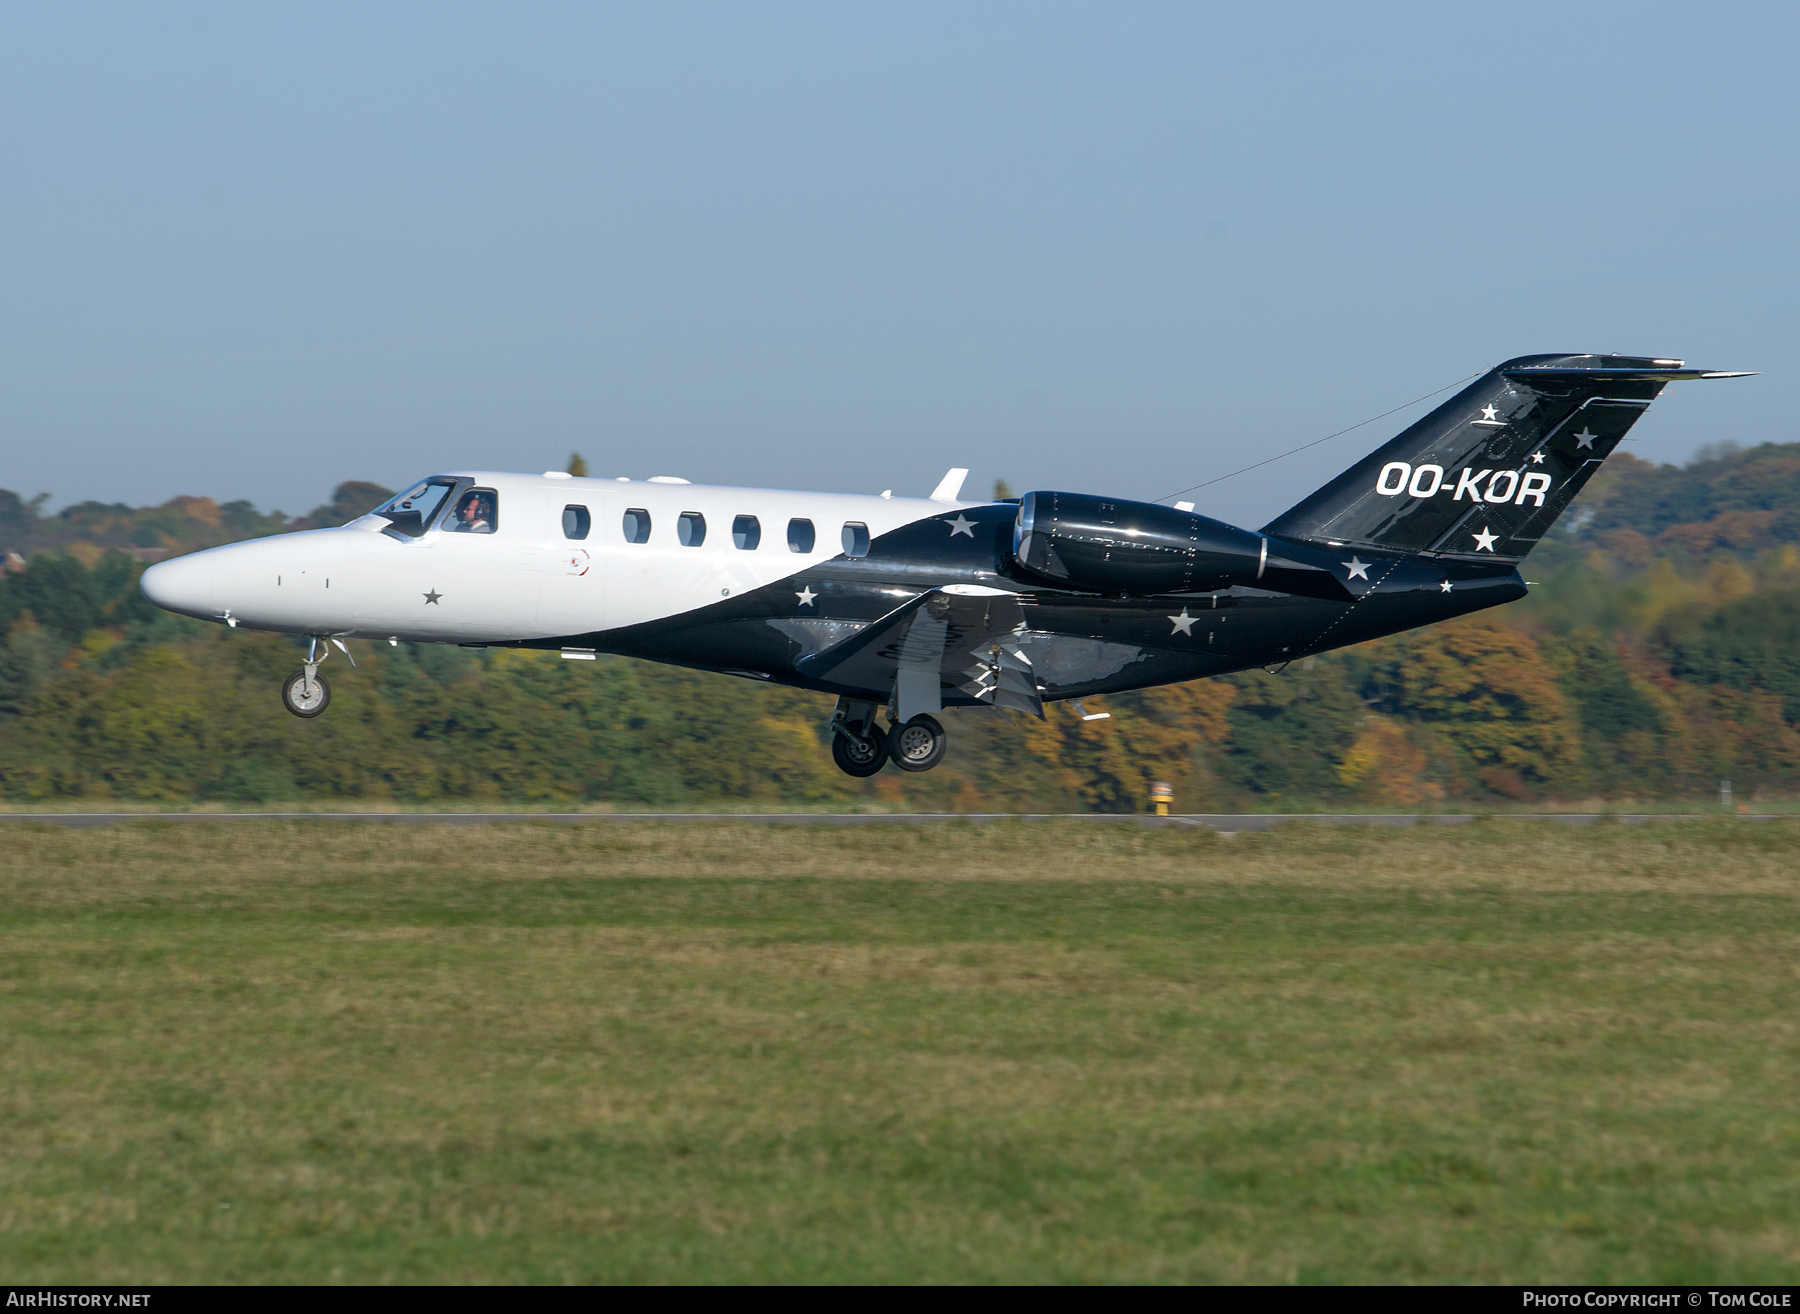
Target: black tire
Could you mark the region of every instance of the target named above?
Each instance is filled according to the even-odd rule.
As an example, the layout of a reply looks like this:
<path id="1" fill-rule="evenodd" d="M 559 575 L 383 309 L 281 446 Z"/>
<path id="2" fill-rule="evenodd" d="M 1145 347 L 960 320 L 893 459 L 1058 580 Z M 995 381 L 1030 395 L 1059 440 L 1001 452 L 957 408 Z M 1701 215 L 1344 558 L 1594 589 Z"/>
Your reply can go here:
<path id="1" fill-rule="evenodd" d="M 888 754 L 886 737 L 880 727 L 871 723 L 867 728 L 867 735 L 858 735 L 834 730 L 832 740 L 832 756 L 839 769 L 852 777 L 863 778 L 877 774 L 886 763 Z"/>
<path id="2" fill-rule="evenodd" d="M 282 685 L 282 702 L 291 714 L 304 719 L 311 719 L 323 713 L 329 705 L 331 696 L 329 685 L 322 674 L 317 674 L 312 678 L 316 690 L 310 697 L 302 692 L 306 679 L 305 671 L 297 671 Z"/>
<path id="3" fill-rule="evenodd" d="M 902 771 L 921 772 L 932 769 L 942 761 L 947 747 L 947 735 L 940 723 L 929 715 L 921 714 L 902 725 L 891 728 L 888 734 L 888 747 L 891 758 Z"/>

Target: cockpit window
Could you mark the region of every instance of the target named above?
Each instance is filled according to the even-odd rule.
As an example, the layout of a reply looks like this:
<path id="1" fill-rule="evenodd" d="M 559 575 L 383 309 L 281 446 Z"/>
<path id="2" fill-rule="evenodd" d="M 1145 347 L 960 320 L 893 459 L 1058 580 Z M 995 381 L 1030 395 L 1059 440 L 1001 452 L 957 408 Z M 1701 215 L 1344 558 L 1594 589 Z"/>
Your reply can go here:
<path id="1" fill-rule="evenodd" d="M 474 488 L 462 494 L 444 525 L 445 532 L 453 532 L 489 534 L 497 530 L 497 495 L 492 489 Z"/>
<path id="2" fill-rule="evenodd" d="M 405 536 L 417 538 L 425 532 L 455 486 L 456 480 L 446 479 L 427 480 L 390 499 L 372 513 L 383 517 L 390 522 L 390 530 Z"/>

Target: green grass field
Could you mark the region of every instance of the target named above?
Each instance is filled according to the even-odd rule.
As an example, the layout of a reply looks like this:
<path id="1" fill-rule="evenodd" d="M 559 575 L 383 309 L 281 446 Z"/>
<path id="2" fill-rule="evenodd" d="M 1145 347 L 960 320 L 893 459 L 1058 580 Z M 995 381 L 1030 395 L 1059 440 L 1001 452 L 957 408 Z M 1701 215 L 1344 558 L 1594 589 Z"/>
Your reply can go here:
<path id="1" fill-rule="evenodd" d="M 8 826 L 0 867 L 0 1273 L 10 1282 L 1168 1281 L 1795 1282 L 1800 1273 L 1800 826 L 1714 822 L 1569 830 L 1507 820 L 1394 833 L 1306 826 L 1241 837 L 1060 824 L 832 830 L 750 826 L 345 826 L 322 822 L 179 825 L 148 821 L 94 831 Z"/>

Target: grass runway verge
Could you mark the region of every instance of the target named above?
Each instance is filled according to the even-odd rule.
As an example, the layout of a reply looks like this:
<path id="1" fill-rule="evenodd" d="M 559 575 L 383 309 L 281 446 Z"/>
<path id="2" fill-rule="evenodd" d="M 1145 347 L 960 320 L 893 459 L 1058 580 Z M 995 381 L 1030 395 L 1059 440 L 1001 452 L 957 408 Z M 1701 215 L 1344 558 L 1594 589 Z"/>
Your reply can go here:
<path id="1" fill-rule="evenodd" d="M 1299 826 L 1239 836 L 1060 824 L 851 829 L 656 825 L 360 828 L 305 821 L 205 826 L 140 821 L 96 831 L 17 826 L 0 854 L 0 1270 L 11 1283 L 368 1282 L 1198 1282 L 1793 1283 L 1800 1274 L 1800 825 L 1693 822 L 1564 830 L 1494 822 L 1394 831 Z"/>

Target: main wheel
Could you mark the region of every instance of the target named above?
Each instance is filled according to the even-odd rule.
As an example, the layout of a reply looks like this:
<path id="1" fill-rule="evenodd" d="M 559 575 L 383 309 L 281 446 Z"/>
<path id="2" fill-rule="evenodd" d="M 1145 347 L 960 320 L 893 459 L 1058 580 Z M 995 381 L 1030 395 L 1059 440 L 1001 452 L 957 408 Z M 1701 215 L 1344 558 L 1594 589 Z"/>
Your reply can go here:
<path id="1" fill-rule="evenodd" d="M 848 775 L 860 778 L 872 776 L 882 769 L 887 759 L 888 748 L 884 732 L 871 721 L 865 735 L 834 731 L 832 739 L 832 755 L 837 766 Z"/>
<path id="2" fill-rule="evenodd" d="M 930 770 L 941 762 L 947 747 L 947 735 L 940 723 L 929 715 L 921 714 L 902 725 L 890 729 L 888 736 L 888 749 L 894 763 L 903 771 L 918 772 Z"/>
<path id="3" fill-rule="evenodd" d="M 328 683 L 322 675 L 315 674 L 309 683 L 304 670 L 293 673 L 282 686 L 282 700 L 287 710 L 295 716 L 310 719 L 323 713 L 329 705 L 331 695 Z"/>

